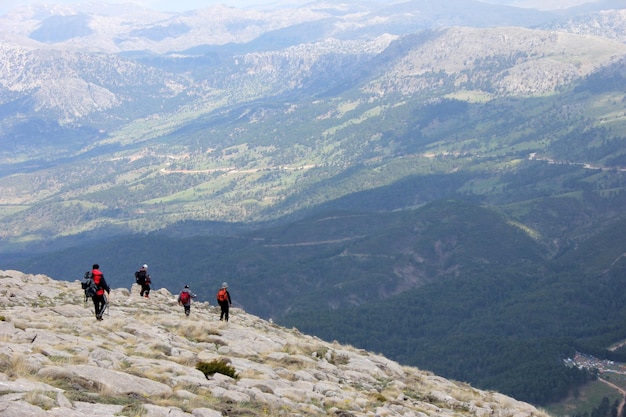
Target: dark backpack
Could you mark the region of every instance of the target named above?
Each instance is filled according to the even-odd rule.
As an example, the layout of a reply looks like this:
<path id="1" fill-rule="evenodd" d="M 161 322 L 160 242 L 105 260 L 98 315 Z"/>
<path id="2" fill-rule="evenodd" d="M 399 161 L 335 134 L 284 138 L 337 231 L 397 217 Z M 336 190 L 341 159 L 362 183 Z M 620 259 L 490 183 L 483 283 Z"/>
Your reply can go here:
<path id="1" fill-rule="evenodd" d="M 186 304 L 188 303 L 190 299 L 190 295 L 189 292 L 185 291 L 182 291 L 180 295 L 180 301 L 182 304 Z"/>
<path id="2" fill-rule="evenodd" d="M 227 289 L 220 289 L 217 294 L 217 300 L 220 301 L 228 301 Z"/>
<path id="3" fill-rule="evenodd" d="M 146 278 L 147 274 L 145 270 L 140 270 L 135 272 L 136 283 L 142 285 L 146 283 Z"/>
<path id="4" fill-rule="evenodd" d="M 98 288 L 93 278 L 91 271 L 87 271 L 84 275 L 83 279 L 81 283 L 81 286 L 84 291 L 85 295 L 85 299 L 94 297 L 96 295 Z"/>

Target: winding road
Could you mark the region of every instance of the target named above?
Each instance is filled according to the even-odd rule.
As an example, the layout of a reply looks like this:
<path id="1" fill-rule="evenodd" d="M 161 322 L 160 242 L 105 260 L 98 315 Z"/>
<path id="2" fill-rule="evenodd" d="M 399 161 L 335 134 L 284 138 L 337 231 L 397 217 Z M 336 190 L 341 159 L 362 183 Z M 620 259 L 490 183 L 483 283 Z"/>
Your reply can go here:
<path id="1" fill-rule="evenodd" d="M 626 391 L 620 387 L 600 377 L 599 380 L 620 392 L 622 396 L 620 403 L 618 407 L 617 414 L 618 417 L 621 417 L 626 401 Z"/>

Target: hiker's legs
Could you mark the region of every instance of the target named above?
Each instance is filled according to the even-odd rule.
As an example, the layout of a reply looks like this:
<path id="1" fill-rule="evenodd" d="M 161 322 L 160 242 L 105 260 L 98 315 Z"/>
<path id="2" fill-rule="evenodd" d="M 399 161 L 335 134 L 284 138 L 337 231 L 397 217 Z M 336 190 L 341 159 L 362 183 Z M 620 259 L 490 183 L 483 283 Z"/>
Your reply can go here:
<path id="1" fill-rule="evenodd" d="M 219 304 L 221 308 L 220 320 L 223 320 L 228 321 L 229 317 L 229 305 L 227 301 L 225 302 L 219 302 Z"/>
<path id="2" fill-rule="evenodd" d="M 105 306 L 106 306 L 103 295 L 97 295 L 93 297 L 94 307 L 96 317 L 98 320 L 102 320 L 102 314 L 103 316 Z"/>
<path id="3" fill-rule="evenodd" d="M 190 305 L 184 305 L 184 309 L 185 315 L 189 316 L 190 312 Z"/>
<path id="4" fill-rule="evenodd" d="M 107 307 L 108 301 L 105 295 L 104 294 L 101 296 L 101 306 L 99 315 L 101 320 L 102 320 L 102 317 Z"/>
<path id="5" fill-rule="evenodd" d="M 141 295 L 146 297 L 149 298 L 150 286 L 145 284 L 143 285 L 142 286 Z"/>

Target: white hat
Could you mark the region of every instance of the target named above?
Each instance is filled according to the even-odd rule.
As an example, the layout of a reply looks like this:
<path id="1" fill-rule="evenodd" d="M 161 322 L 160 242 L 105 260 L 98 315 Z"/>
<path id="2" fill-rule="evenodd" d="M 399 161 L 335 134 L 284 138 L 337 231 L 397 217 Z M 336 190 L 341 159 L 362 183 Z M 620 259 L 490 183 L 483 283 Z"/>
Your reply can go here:
<path id="1" fill-rule="evenodd" d="M 223 282 L 222 284 L 222 288 L 228 288 L 228 286 L 226 282 Z"/>
<path id="2" fill-rule="evenodd" d="M 143 267 L 144 268 L 148 268 L 148 265 L 147 264 L 143 264 L 142 268 Z"/>

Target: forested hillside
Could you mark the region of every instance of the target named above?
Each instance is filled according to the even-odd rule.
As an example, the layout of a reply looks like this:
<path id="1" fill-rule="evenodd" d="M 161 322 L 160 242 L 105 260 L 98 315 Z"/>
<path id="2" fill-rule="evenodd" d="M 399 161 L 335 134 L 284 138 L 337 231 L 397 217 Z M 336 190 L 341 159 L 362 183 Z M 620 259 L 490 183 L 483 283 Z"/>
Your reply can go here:
<path id="1" fill-rule="evenodd" d="M 619 221 L 583 240 L 573 238 L 556 256 L 537 238 L 539 234 L 480 204 L 441 199 L 422 208 L 392 212 L 329 211 L 291 223 L 245 231 L 238 226 L 191 224 L 199 235 L 194 237 L 173 237 L 168 233 L 127 236 L 11 263 L 12 267 L 53 271 L 52 277 L 74 281 L 95 261 L 103 265 L 108 279 L 116 287 L 130 287 L 133 281 L 132 273 L 142 262 L 148 262 L 157 288 L 163 286 L 175 292 L 187 283 L 204 300 L 212 301 L 222 281 L 229 282 L 235 305 L 250 312 L 288 326 L 293 326 L 321 337 L 379 352 L 400 361 L 487 389 L 494 389 L 539 405 L 563 398 L 570 388 L 588 380 L 592 375 L 564 366 L 563 360 L 578 350 L 613 359 L 626 360 L 623 354 L 606 350 L 613 343 L 626 337 L 624 322 L 626 299 L 622 289 L 626 276 L 623 237 L 626 222 Z M 201 236 L 212 229 L 216 236 Z"/>
<path id="2" fill-rule="evenodd" d="M 408 291 L 393 299 L 354 307 L 345 302 L 332 311 L 316 309 L 288 315 L 283 323 L 297 326 L 329 340 L 334 339 L 382 352 L 403 362 L 412 363 L 455 379 L 470 380 L 478 386 L 495 387 L 516 397 L 544 405 L 566 396 L 573 385 L 578 385 L 589 376 L 575 368 L 566 368 L 561 361 L 578 350 L 613 360 L 626 361 L 624 352 L 609 352 L 608 347 L 625 336 L 626 299 L 622 290 L 626 282 L 626 265 L 622 240 L 626 227 L 623 221 L 613 225 L 556 260 L 531 263 L 525 262 L 495 265 L 486 262 L 480 267 L 470 266 L 457 275 L 449 274 L 417 291 Z M 368 323 L 366 332 L 358 323 Z"/>

